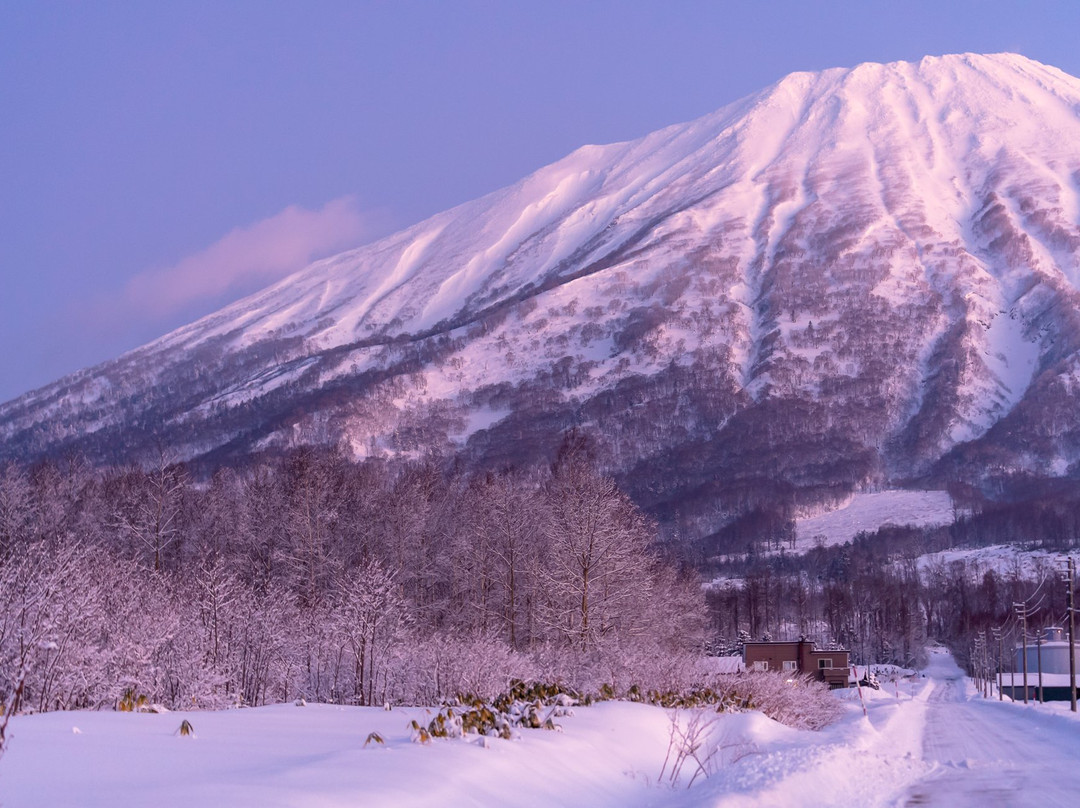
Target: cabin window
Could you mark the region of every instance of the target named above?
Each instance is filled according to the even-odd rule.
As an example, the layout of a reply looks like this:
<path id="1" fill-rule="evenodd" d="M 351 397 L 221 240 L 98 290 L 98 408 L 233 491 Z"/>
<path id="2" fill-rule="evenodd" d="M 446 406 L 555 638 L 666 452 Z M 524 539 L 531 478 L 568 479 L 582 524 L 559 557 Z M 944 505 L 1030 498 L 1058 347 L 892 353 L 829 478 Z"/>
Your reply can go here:
<path id="1" fill-rule="evenodd" d="M 785 660 L 783 663 L 783 669 L 786 671 L 792 671 L 797 670 L 797 662 L 794 660 Z"/>
<path id="2" fill-rule="evenodd" d="M 753 670 L 758 671 L 768 671 L 768 661 L 755 661 L 753 664 Z"/>
<path id="3" fill-rule="evenodd" d="M 833 667 L 832 660 L 828 658 L 822 658 L 818 660 L 818 665 L 819 669 L 830 669 Z"/>

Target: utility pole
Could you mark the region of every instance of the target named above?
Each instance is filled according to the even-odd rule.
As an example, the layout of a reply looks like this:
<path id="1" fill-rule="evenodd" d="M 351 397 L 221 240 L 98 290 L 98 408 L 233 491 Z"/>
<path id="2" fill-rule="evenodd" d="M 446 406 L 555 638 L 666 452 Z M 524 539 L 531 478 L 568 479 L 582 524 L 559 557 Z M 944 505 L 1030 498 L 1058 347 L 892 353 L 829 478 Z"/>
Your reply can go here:
<path id="1" fill-rule="evenodd" d="M 977 690 L 981 689 L 979 680 L 978 659 L 979 649 L 978 642 L 978 638 L 976 637 L 973 644 L 969 649 L 970 665 L 970 675 Z"/>
<path id="2" fill-rule="evenodd" d="M 985 630 L 979 632 L 979 640 L 981 656 L 980 660 L 982 671 L 982 694 L 984 699 L 989 697 L 989 680 L 988 647 L 986 634 Z"/>
<path id="3" fill-rule="evenodd" d="M 1012 636 L 1012 632 L 1010 629 L 1010 643 L 1013 647 L 1013 652 L 1010 661 L 1010 696 L 1012 701 L 1015 702 L 1015 683 L 1016 661 L 1015 657 L 1016 643 Z"/>
<path id="4" fill-rule="evenodd" d="M 1069 642 L 1070 676 L 1070 708 L 1073 713 L 1077 712 L 1076 675 L 1074 628 L 1074 592 L 1075 570 L 1075 560 L 1070 556 L 1068 560 L 1068 588 L 1067 595 L 1069 628 L 1068 632 Z"/>
<path id="5" fill-rule="evenodd" d="M 1069 657 L 1070 679 L 1069 685 L 1070 695 L 1070 710 L 1077 713 L 1076 674 L 1074 627 L 1074 596 L 1075 574 L 1075 561 L 1070 555 L 1064 559 L 1065 565 L 1063 572 L 1063 579 L 1066 585 L 1068 625 Z"/>
<path id="6" fill-rule="evenodd" d="M 1044 699 L 1043 680 L 1041 664 L 1041 647 L 1043 639 L 1043 635 L 1041 631 L 1036 635 L 1037 655 L 1038 681 L 1038 700 L 1040 704 L 1044 703 Z"/>
<path id="7" fill-rule="evenodd" d="M 1026 604 L 1013 602 L 1017 617 L 1021 620 L 1021 625 L 1023 648 L 1023 675 L 1024 703 L 1028 704 L 1028 675 L 1027 652 L 1027 621 L 1028 613 Z"/>
<path id="8" fill-rule="evenodd" d="M 1004 642 L 1002 633 L 1000 627 L 992 627 L 991 631 L 994 639 L 997 641 L 998 649 L 997 669 L 995 679 L 998 691 L 999 701 L 1003 701 L 1002 685 L 1003 661 L 1003 646 Z"/>
<path id="9" fill-rule="evenodd" d="M 984 632 L 980 632 L 975 636 L 972 654 L 972 666 L 974 683 L 978 692 L 985 698 L 985 675 L 984 666 L 985 636 Z"/>

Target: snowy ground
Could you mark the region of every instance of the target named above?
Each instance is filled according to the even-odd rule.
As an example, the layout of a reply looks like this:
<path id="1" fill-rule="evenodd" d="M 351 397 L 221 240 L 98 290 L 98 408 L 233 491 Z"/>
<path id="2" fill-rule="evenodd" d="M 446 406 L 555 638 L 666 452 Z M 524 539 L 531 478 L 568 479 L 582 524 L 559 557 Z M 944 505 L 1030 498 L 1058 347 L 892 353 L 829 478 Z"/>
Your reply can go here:
<path id="1" fill-rule="evenodd" d="M 891 790 L 905 780 L 885 764 L 896 752 L 878 731 L 893 717 L 876 710 L 870 723 L 853 706 L 846 720 L 820 733 L 791 730 L 755 712 L 720 716 L 712 740 L 722 743 L 712 776 L 685 787 L 694 768 L 689 762 L 676 786 L 660 776 L 668 748 L 669 712 L 640 704 L 606 703 L 578 710 L 573 717 L 560 719 L 564 732 L 524 731 L 520 741 L 489 740 L 486 748 L 475 742 L 438 740 L 424 746 L 409 741 L 408 719 L 423 717 L 424 710 L 382 710 L 319 705 L 274 707 L 213 713 L 146 715 L 123 713 L 52 713 L 16 719 L 11 749 L 0 764 L 0 800 L 5 808 L 70 805 L 97 806 L 432 806 L 656 806 L 818 804 L 823 793 L 839 804 L 855 798 L 863 806 L 876 788 Z M 866 776 L 852 781 L 843 762 L 858 749 Z M 195 726 L 197 738 L 184 738 L 174 734 L 184 716 Z M 386 747 L 362 747 L 369 732 L 378 731 L 386 739 Z M 914 744 L 917 722 L 904 734 Z"/>
<path id="2" fill-rule="evenodd" d="M 944 653 L 933 654 L 926 673 L 933 678 L 933 688 L 929 695 L 923 755 L 932 768 L 927 777 L 912 786 L 897 804 L 907 806 L 1038 806 L 1076 806 L 1080 795 L 1080 725 L 1064 711 L 1068 704 L 1029 706 L 978 697 L 950 656 Z"/>
<path id="3" fill-rule="evenodd" d="M 576 710 L 576 716 L 560 719 L 564 732 L 524 731 L 520 740 L 410 742 L 407 722 L 425 717 L 423 709 L 378 709 L 283 705 L 249 710 L 148 715 L 112 712 L 47 714 L 14 718 L 10 750 L 0 763 L 0 803 L 6 808 L 37 806 L 350 806 L 716 806 L 1073 805 L 1080 790 L 1080 724 L 1061 715 L 1060 708 L 1030 707 L 977 698 L 947 653 L 935 652 L 927 676 L 864 692 L 869 713 L 864 718 L 856 690 L 840 694 L 848 703 L 845 718 L 821 732 L 795 731 L 755 713 L 722 715 L 711 728 L 710 743 L 720 746 L 705 776 L 687 788 L 692 763 L 674 785 L 660 775 L 669 746 L 670 712 L 640 704 L 606 703 Z M 175 732 L 185 717 L 195 726 L 196 738 L 179 737 Z M 363 746 L 371 731 L 380 732 L 387 744 Z"/>
<path id="4" fill-rule="evenodd" d="M 973 579 L 980 579 L 985 572 L 991 570 L 1000 575 L 1007 577 L 1011 576 L 1037 578 L 1056 574 L 1057 562 L 1062 554 L 1041 550 L 1028 550 L 1012 545 L 992 545 L 987 547 L 973 548 L 959 548 L 922 555 L 918 559 L 919 571 L 923 572 L 937 564 L 949 565 L 955 562 L 965 562 Z"/>
<path id="5" fill-rule="evenodd" d="M 862 531 L 871 531 L 886 525 L 933 526 L 951 524 L 954 520 L 952 500 L 946 491 L 922 491 L 891 490 L 878 492 L 856 494 L 848 504 L 835 510 L 810 518 L 796 520 L 796 551 L 803 552 L 819 543 L 827 546 L 845 543 Z"/>

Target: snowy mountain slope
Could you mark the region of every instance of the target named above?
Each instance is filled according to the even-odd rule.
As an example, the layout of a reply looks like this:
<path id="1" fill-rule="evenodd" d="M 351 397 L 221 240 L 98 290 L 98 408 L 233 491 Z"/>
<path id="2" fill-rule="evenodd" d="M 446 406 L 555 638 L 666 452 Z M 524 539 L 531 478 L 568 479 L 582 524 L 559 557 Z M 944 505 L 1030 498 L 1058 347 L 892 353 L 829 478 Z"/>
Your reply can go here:
<path id="1" fill-rule="evenodd" d="M 955 510 L 949 494 L 944 491 L 916 491 L 888 490 L 858 494 L 838 509 L 796 521 L 794 549 L 803 552 L 817 545 L 828 546 L 852 541 L 860 532 L 873 532 L 887 525 L 908 526 L 931 526 L 952 524 L 955 517 Z"/>
<path id="2" fill-rule="evenodd" d="M 337 442 L 359 456 L 458 452 L 474 463 L 503 464 L 545 457 L 566 428 L 579 425 L 598 437 L 603 459 L 641 503 L 699 533 L 767 502 L 799 510 L 838 500 L 867 483 L 924 476 L 985 482 L 989 477 L 1070 475 L 1080 455 L 1080 358 L 1080 80 L 1018 55 L 952 56 L 795 75 L 712 114 L 626 143 L 585 147 L 507 188 L 433 217 L 382 241 L 317 263 L 276 285 L 105 365 L 82 371 L 0 407 L 1 454 L 21 458 L 79 450 L 100 461 L 131 459 L 163 437 L 183 457 L 213 462 L 299 442 Z"/>

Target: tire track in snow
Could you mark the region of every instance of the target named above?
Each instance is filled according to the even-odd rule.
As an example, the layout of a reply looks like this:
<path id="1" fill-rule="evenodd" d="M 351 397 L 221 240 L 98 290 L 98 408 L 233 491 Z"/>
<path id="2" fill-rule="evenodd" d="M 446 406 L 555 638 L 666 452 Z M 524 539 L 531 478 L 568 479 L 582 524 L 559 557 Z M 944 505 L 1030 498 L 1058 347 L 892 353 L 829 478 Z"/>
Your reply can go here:
<path id="1" fill-rule="evenodd" d="M 1080 798 L 1080 732 L 1057 717 L 1015 705 L 969 697 L 964 676 L 949 654 L 935 653 L 928 673 L 936 682 L 928 700 L 923 748 L 926 761 L 933 765 L 933 772 L 910 788 L 895 804 L 899 806 L 947 806 L 954 808 L 969 806 L 1075 806 Z"/>

